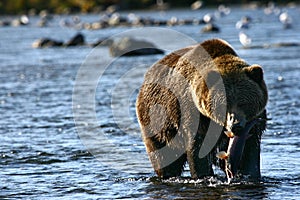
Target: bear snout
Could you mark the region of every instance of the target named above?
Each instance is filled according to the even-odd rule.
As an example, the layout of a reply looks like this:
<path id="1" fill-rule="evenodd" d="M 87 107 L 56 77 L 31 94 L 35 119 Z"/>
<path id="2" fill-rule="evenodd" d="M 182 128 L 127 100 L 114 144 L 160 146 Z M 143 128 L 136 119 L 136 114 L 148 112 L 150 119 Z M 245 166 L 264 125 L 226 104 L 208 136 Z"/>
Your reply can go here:
<path id="1" fill-rule="evenodd" d="M 229 113 L 227 114 L 226 127 L 227 131 L 232 131 L 235 135 L 239 135 L 239 134 L 245 127 L 247 123 L 247 121 L 244 115 L 235 113 Z"/>

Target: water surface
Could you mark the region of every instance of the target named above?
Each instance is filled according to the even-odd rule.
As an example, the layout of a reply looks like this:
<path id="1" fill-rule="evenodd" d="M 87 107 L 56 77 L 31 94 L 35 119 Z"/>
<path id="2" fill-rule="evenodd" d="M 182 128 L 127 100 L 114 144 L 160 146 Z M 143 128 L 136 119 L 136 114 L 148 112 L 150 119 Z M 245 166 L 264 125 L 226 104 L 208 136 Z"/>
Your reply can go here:
<path id="1" fill-rule="evenodd" d="M 250 29 L 245 31 L 252 37 L 253 45 L 272 44 L 282 42 L 300 42 L 299 8 L 288 9 L 294 20 L 292 29 L 284 30 L 276 15 L 266 16 L 262 10 L 249 10 L 233 8 L 231 14 L 215 22 L 221 29 L 221 33 L 207 34 L 200 33 L 201 25 L 168 27 L 186 35 L 199 42 L 212 37 L 220 37 L 231 43 L 241 57 L 250 63 L 257 63 L 263 66 L 266 82 L 269 90 L 268 117 L 268 127 L 262 138 L 262 151 L 261 158 L 262 180 L 258 182 L 244 181 L 227 184 L 223 173 L 217 170 L 217 177 L 201 180 L 191 180 L 187 170 L 184 177 L 162 181 L 156 177 L 148 160 L 135 116 L 134 104 L 137 90 L 143 79 L 143 75 L 150 65 L 160 59 L 162 55 L 123 58 L 115 59 L 97 83 L 95 99 L 95 112 L 84 113 L 83 119 L 96 117 L 93 128 L 83 134 L 95 137 L 87 142 L 80 137 L 80 127 L 76 128 L 73 117 L 72 97 L 79 69 L 89 58 L 91 69 L 84 74 L 90 78 L 100 69 L 102 57 L 109 52 L 106 48 L 99 48 L 99 57 L 90 57 L 95 54 L 90 47 L 33 49 L 31 45 L 35 39 L 49 37 L 66 41 L 75 34 L 76 30 L 59 26 L 59 21 L 72 16 L 56 16 L 48 27 L 41 28 L 36 26 L 37 18 L 32 18 L 30 26 L 20 27 L 0 27 L 0 112 L 1 116 L 0 125 L 0 198 L 46 199 L 50 198 L 72 199 L 76 198 L 89 199 L 180 199 L 184 198 L 193 199 L 297 199 L 299 195 L 300 178 L 299 143 L 300 84 L 299 80 L 300 72 L 300 47 L 260 48 L 244 49 L 239 42 L 235 24 L 243 15 L 249 15 L 254 19 Z M 175 10 L 163 13 L 152 11 L 138 14 L 164 19 L 174 16 L 182 18 L 200 17 L 215 10 L 204 10 L 193 12 L 186 10 Z M 127 26 L 93 31 L 81 30 L 89 43 L 128 30 Z M 81 82 L 77 86 L 81 88 L 82 95 L 91 95 L 90 83 Z M 83 15 L 81 19 L 92 22 L 98 19 L 99 15 Z M 116 113 L 114 108 L 121 108 L 125 112 Z"/>

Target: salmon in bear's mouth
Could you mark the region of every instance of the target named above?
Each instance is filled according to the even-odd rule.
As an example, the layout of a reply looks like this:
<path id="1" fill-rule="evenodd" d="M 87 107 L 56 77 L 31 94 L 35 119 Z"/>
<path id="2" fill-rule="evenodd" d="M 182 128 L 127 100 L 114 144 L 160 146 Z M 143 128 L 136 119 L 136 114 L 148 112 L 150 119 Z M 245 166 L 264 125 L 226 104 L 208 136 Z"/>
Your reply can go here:
<path id="1" fill-rule="evenodd" d="M 237 134 L 235 134 L 231 131 L 226 131 L 225 134 L 230 138 L 227 150 L 227 152 L 222 151 L 217 154 L 217 157 L 221 159 L 225 159 L 226 165 L 225 171 L 228 179 L 232 179 L 236 174 L 242 157 L 246 141 L 251 135 L 249 135 L 250 130 L 252 129 L 255 124 L 256 124 L 263 119 L 257 118 L 245 124 L 247 125 Z"/>

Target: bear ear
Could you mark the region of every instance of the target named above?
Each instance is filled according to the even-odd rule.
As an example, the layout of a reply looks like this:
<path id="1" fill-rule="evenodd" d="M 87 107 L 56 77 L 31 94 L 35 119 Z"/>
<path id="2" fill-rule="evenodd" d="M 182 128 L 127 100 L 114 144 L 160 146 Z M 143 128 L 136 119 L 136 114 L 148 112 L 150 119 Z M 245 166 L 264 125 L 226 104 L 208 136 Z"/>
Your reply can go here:
<path id="1" fill-rule="evenodd" d="M 256 82 L 259 83 L 262 81 L 263 81 L 263 71 L 262 67 L 256 64 L 245 68 L 244 69 L 248 77 L 249 77 Z"/>

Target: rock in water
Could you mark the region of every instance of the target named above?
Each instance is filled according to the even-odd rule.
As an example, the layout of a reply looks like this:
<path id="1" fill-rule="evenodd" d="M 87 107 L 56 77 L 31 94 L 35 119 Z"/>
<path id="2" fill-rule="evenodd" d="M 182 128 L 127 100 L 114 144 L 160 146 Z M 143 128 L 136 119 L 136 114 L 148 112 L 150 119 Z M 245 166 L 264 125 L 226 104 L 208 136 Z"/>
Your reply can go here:
<path id="1" fill-rule="evenodd" d="M 43 38 L 39 39 L 34 42 L 33 41 L 32 47 L 34 48 L 38 48 L 53 47 L 59 47 L 63 45 L 63 43 L 64 42 L 55 40 L 48 38 Z"/>
<path id="2" fill-rule="evenodd" d="M 66 45 L 64 46 L 76 46 L 83 45 L 85 44 L 85 40 L 84 36 L 80 33 L 77 34 L 64 44 Z"/>
<path id="3" fill-rule="evenodd" d="M 117 41 L 114 41 L 112 45 L 110 47 L 110 53 L 113 57 L 124 56 L 135 56 L 144 55 L 159 54 L 163 54 L 164 52 L 156 47 L 155 45 L 147 41 L 134 39 L 129 37 L 125 37 Z"/>

